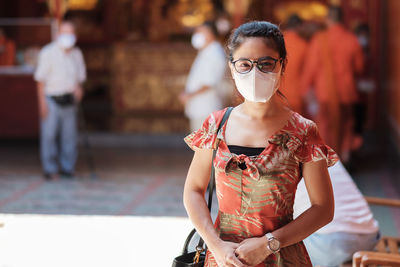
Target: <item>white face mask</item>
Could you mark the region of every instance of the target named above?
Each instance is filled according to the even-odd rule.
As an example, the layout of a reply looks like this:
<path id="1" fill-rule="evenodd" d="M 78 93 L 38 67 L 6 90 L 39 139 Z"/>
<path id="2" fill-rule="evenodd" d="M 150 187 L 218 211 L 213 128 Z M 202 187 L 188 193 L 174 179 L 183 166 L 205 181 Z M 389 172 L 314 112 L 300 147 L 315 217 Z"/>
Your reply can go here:
<path id="1" fill-rule="evenodd" d="M 202 48 L 205 45 L 206 39 L 204 35 L 205 34 L 200 33 L 196 33 L 194 34 L 193 35 L 191 41 L 193 47 L 198 50 Z"/>
<path id="2" fill-rule="evenodd" d="M 278 88 L 277 84 L 279 80 L 280 72 L 276 73 L 264 73 L 258 70 L 255 66 L 249 73 L 241 74 L 233 70 L 233 76 L 237 88 L 240 93 L 246 100 L 254 102 L 260 102 L 264 103 L 270 100 L 272 96 Z"/>
<path id="3" fill-rule="evenodd" d="M 76 41 L 76 36 L 72 34 L 60 34 L 57 39 L 57 43 L 63 48 L 65 49 L 69 49 L 73 47 L 75 45 Z"/>
<path id="4" fill-rule="evenodd" d="M 224 34 L 228 33 L 231 27 L 229 20 L 225 19 L 226 18 L 221 18 L 216 21 L 216 27 L 218 31 L 218 33 L 223 34 Z"/>
<path id="5" fill-rule="evenodd" d="M 362 35 L 361 34 L 358 38 L 359 44 L 363 47 L 367 47 L 369 42 L 368 38 L 366 36 Z"/>

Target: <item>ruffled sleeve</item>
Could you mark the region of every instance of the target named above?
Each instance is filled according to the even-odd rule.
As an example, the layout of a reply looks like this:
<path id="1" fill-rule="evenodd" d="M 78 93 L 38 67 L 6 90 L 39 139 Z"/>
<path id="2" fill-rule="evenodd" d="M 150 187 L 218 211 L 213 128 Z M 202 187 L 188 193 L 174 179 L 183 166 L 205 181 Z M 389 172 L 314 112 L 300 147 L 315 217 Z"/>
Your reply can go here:
<path id="1" fill-rule="evenodd" d="M 327 163 L 328 167 L 332 166 L 339 160 L 338 156 L 335 151 L 325 144 L 319 134 L 317 126 L 314 122 L 310 121 L 309 122 L 302 144 L 298 146 L 298 148 L 295 153 L 295 157 L 302 163 L 313 162 L 325 159 Z"/>
<path id="2" fill-rule="evenodd" d="M 214 149 L 216 144 L 217 136 L 217 130 L 220 123 L 224 114 L 226 109 L 214 112 L 208 116 L 206 120 L 203 123 L 202 127 L 196 131 L 193 132 L 184 138 L 184 140 L 189 147 L 194 150 L 197 148 L 204 149 Z"/>

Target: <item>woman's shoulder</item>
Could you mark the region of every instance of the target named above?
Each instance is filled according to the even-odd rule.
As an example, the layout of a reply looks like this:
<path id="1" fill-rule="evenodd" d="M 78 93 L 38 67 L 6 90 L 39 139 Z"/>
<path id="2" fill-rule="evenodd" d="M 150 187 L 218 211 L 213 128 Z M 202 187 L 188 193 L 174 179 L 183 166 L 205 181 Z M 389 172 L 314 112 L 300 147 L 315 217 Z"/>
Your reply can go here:
<path id="1" fill-rule="evenodd" d="M 298 131 L 302 133 L 307 134 L 310 130 L 317 129 L 317 126 L 315 122 L 311 120 L 304 117 L 298 113 L 297 112 L 293 112 L 292 117 L 292 126 Z"/>
<path id="2" fill-rule="evenodd" d="M 205 122 L 207 122 L 207 124 L 213 128 L 218 125 L 222 121 L 223 117 L 226 112 L 228 108 L 227 106 L 226 108 L 212 112 L 208 117 Z"/>
<path id="3" fill-rule="evenodd" d="M 184 141 L 194 150 L 195 148 L 208 149 L 214 148 L 217 137 L 218 127 L 222 120 L 225 113 L 228 108 L 226 108 L 221 110 L 215 111 L 209 115 L 203 123 L 202 127 L 196 131 L 193 132 L 184 138 Z"/>
<path id="4" fill-rule="evenodd" d="M 296 157 L 299 161 L 304 163 L 312 161 L 316 161 L 324 159 L 326 160 L 328 166 L 332 166 L 338 159 L 336 153 L 328 146 L 324 142 L 319 134 L 318 128 L 315 122 L 302 116 L 297 113 L 293 113 L 293 127 L 292 136 L 287 143 L 287 147 L 293 151 Z"/>

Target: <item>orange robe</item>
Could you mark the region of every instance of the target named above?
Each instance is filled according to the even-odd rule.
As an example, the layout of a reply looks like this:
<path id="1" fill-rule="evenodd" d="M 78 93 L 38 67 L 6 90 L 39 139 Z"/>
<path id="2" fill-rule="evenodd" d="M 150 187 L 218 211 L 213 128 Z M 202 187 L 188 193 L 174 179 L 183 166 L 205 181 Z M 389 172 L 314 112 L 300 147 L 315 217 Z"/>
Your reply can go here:
<path id="1" fill-rule="evenodd" d="M 303 66 L 304 61 L 307 49 L 307 42 L 302 38 L 294 31 L 289 30 L 284 33 L 285 42 L 287 53 L 288 62 L 286 66 L 284 78 L 282 82 L 280 89 L 287 99 L 291 108 L 295 111 L 302 114 L 302 98 L 301 91 L 303 91 L 301 88 L 301 78 Z"/>
<path id="2" fill-rule="evenodd" d="M 323 51 L 324 42 L 326 43 L 333 69 L 333 77 L 336 85 L 339 102 L 343 104 L 353 104 L 358 100 L 354 77 L 356 73 L 360 73 L 363 68 L 363 58 L 362 49 L 355 35 L 348 31 L 342 26 L 337 24 L 330 27 L 325 31 L 318 33 L 312 38 L 307 57 L 306 63 L 304 67 L 304 72 L 303 87 L 307 90 L 313 85 L 315 88 L 317 97 L 319 102 L 325 102 L 329 101 L 329 94 L 326 90 L 329 80 L 326 76 L 326 70 L 322 69 Z"/>
<path id="3" fill-rule="evenodd" d="M 317 99 L 319 103 L 319 113 L 316 119 L 321 131 L 321 134 L 327 143 L 340 153 L 343 148 L 343 139 L 350 139 L 343 136 L 350 135 L 352 130 L 352 126 L 350 121 L 352 118 L 348 111 L 344 117 L 340 109 L 345 106 L 347 111 L 352 110 L 348 107 L 356 102 L 358 98 L 355 83 L 355 74 L 361 72 L 363 67 L 363 59 L 362 50 L 354 34 L 348 31 L 342 26 L 337 24 L 330 27 L 326 30 L 318 33 L 312 38 L 307 54 L 302 83 L 303 93 L 304 95 L 308 89 L 314 88 Z"/>
<path id="4" fill-rule="evenodd" d="M 1 46 L 0 53 L 0 66 L 11 66 L 15 64 L 15 53 L 16 53 L 15 49 L 15 45 L 13 41 L 8 40 L 3 37 L 4 38 L 0 38 L 0 48 Z"/>

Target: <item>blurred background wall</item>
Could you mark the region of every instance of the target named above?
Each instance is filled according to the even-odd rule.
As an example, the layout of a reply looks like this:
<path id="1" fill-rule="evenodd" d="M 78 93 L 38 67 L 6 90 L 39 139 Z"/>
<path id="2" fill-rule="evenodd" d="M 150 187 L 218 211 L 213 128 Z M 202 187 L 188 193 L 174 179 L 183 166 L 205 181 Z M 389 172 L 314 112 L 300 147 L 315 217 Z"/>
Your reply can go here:
<path id="1" fill-rule="evenodd" d="M 360 23 L 366 23 L 370 28 L 371 77 L 376 85 L 376 90 L 372 94 L 368 103 L 368 129 L 379 129 L 386 132 L 390 132 L 400 148 L 400 94 L 399 89 L 400 54 L 399 50 L 400 32 L 397 15 L 400 11 L 400 0 L 324 0 L 318 1 L 270 0 L 15 0 L 0 0 L 0 26 L 8 37 L 16 46 L 16 60 L 14 66 L 2 67 L 0 71 L 0 137 L 37 136 L 38 126 L 35 85 L 32 79 L 32 75 L 38 50 L 51 40 L 57 19 L 64 17 L 74 21 L 77 26 L 78 36 L 78 45 L 83 51 L 88 69 L 88 80 L 85 84 L 86 96 L 83 103 L 85 115 L 89 129 L 96 131 L 103 131 L 137 133 L 181 133 L 188 130 L 188 123 L 183 114 L 183 108 L 176 97 L 182 90 L 191 64 L 196 54 L 190 43 L 192 28 L 203 20 L 222 17 L 228 19 L 232 28 L 248 20 L 267 20 L 280 24 L 284 16 L 289 14 L 296 4 L 337 4 L 342 6 L 346 25 L 353 31 Z M 223 35 L 221 41 L 227 40 Z"/>
<path id="2" fill-rule="evenodd" d="M 385 56 L 380 65 L 386 74 L 387 76 L 383 81 L 384 85 L 385 97 L 382 102 L 382 107 L 386 106 L 389 122 L 391 127 L 391 131 L 396 141 L 398 151 L 400 151 L 400 103 L 399 105 L 400 97 L 400 38 L 399 17 L 400 7 L 400 1 L 390 0 L 385 1 L 386 7 L 386 23 L 385 27 L 381 29 L 384 33 L 383 38 L 381 39 L 384 44 Z"/>

